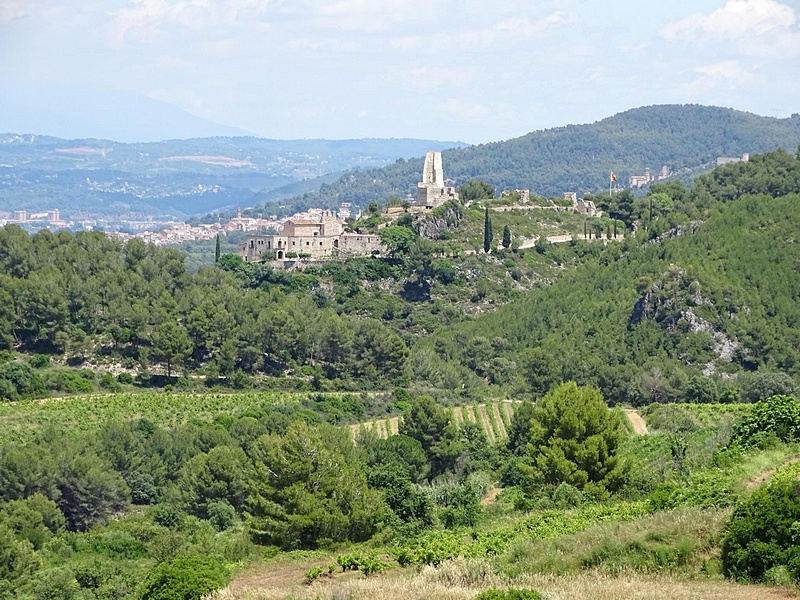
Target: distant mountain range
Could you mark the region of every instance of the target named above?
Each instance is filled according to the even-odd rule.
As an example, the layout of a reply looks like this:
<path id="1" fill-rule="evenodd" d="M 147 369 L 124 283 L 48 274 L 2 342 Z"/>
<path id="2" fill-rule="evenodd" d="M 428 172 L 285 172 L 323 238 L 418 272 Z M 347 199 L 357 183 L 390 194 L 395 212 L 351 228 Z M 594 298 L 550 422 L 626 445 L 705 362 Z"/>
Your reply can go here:
<path id="1" fill-rule="evenodd" d="M 558 196 L 567 191 L 596 193 L 608 188 L 610 172 L 614 172 L 621 184 L 625 184 L 630 176 L 644 174 L 646 167 L 655 173 L 664 165 L 679 176 L 691 176 L 710 169 L 716 158 L 769 151 L 781 147 L 792 150 L 800 146 L 800 114 L 784 119 L 765 117 L 725 108 L 690 105 L 656 105 L 629 110 L 592 124 L 568 126 L 534 132 L 508 141 L 451 149 L 443 152 L 444 173 L 458 185 L 474 177 L 486 180 L 500 190 L 522 188 L 543 196 Z M 394 195 L 404 197 L 414 191 L 422 169 L 423 159 L 419 157 L 413 160 L 399 161 L 386 167 L 349 172 L 334 182 L 321 185 L 318 191 L 293 198 L 289 202 L 297 206 L 310 205 L 330 206 L 344 200 L 363 203 L 373 199 L 384 201 Z M 269 190 L 258 196 L 259 203 L 274 203 Z"/>
<path id="2" fill-rule="evenodd" d="M 238 128 L 226 126 L 188 113 L 174 105 L 132 92 L 105 91 L 78 87 L 41 87 L 37 88 L 7 88 L 0 95 L 0 130 L 50 135 L 68 139 L 85 138 L 113 139 L 122 142 L 135 142 L 219 136 L 247 136 L 253 133 Z"/>
<path id="3" fill-rule="evenodd" d="M 79 211 L 112 215 L 132 212 L 165 215 L 192 215 L 238 205 L 251 206 L 255 192 L 291 185 L 356 168 L 376 168 L 407 157 L 419 156 L 430 149 L 440 150 L 464 144 L 458 142 L 406 139 L 304 140 L 274 140 L 251 137 L 218 137 L 156 142 L 124 143 L 99 139 L 70 140 L 40 135 L 8 133 L 0 135 L 0 211 L 22 210 L 37 211 L 59 208 L 64 215 Z M 298 192 L 291 186 L 285 196 Z"/>

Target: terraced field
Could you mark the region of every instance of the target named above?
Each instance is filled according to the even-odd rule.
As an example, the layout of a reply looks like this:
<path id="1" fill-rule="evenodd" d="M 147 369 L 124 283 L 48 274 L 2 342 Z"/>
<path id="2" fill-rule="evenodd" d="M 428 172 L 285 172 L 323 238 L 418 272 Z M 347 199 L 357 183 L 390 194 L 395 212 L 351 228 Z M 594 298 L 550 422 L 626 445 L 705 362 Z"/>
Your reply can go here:
<path id="1" fill-rule="evenodd" d="M 451 421 L 460 424 L 466 420 L 480 425 L 491 444 L 508 438 L 507 431 L 517 405 L 522 402 L 505 400 L 485 403 L 451 407 Z M 391 435 L 398 435 L 399 423 L 399 417 L 386 417 L 351 425 L 352 435 L 356 437 L 361 429 L 377 431 L 379 437 L 384 439 Z M 636 435 L 644 435 L 648 434 L 647 425 L 639 412 L 631 408 L 623 409 L 623 413 L 630 422 Z"/>
<path id="2" fill-rule="evenodd" d="M 495 401 L 486 403 L 457 406 L 451 408 L 451 420 L 457 424 L 462 423 L 466 420 L 480 425 L 491 444 L 507 438 L 507 430 L 514 412 L 517 402 L 511 401 Z M 399 416 L 389 418 L 379 418 L 357 424 L 351 425 L 352 435 L 356 436 L 362 428 L 366 430 L 375 430 L 379 437 L 386 439 L 389 435 L 397 435 L 399 427 Z"/>

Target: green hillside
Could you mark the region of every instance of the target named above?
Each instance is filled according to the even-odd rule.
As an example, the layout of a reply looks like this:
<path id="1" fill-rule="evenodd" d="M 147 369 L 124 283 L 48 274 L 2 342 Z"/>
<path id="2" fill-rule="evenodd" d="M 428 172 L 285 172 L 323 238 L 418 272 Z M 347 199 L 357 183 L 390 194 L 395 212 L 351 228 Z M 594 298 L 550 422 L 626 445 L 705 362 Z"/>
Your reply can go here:
<path id="1" fill-rule="evenodd" d="M 800 244 L 797 236 L 800 229 L 800 159 L 780 151 L 754 158 L 750 163 L 731 165 L 699 179 L 691 191 L 675 204 L 704 219 L 689 222 L 675 211 L 651 224 L 651 240 L 647 241 L 643 223 L 638 235 L 563 274 L 555 283 L 474 320 L 443 331 L 416 347 L 416 379 L 436 388 L 456 380 L 479 386 L 483 380 L 541 394 L 557 381 L 571 380 L 598 385 L 610 401 L 640 403 L 676 399 L 699 385 L 717 389 L 713 393 L 737 395 L 755 379 L 764 379 L 763 371 L 778 371 L 796 376 L 800 373 Z M 498 364 L 517 366 L 515 380 L 504 380 L 493 373 Z M 679 222 L 675 228 L 655 236 L 675 219 Z"/>
<path id="2" fill-rule="evenodd" d="M 787 119 L 770 118 L 725 108 L 690 105 L 662 105 L 633 109 L 592 124 L 574 125 L 533 132 L 511 140 L 443 151 L 445 176 L 459 184 L 476 177 L 486 180 L 500 190 L 524 188 L 543 196 L 559 196 L 566 191 L 599 193 L 608 186 L 609 171 L 613 170 L 621 183 L 627 182 L 629 175 L 641 175 L 647 167 L 654 172 L 665 165 L 678 174 L 712 164 L 719 156 L 738 156 L 774 150 L 778 147 L 795 148 L 800 144 L 800 114 Z M 297 205 L 333 205 L 344 200 L 364 204 L 373 199 L 384 202 L 394 195 L 402 197 L 414 192 L 424 162 L 420 159 L 399 160 L 391 166 L 347 173 L 334 183 L 322 185 L 318 192 L 296 197 L 288 202 Z M 267 197 L 255 198 L 263 203 Z"/>
<path id="3" fill-rule="evenodd" d="M 580 229 L 582 216 L 543 209 L 503 211 L 506 199 L 487 201 L 485 211 L 451 202 L 419 219 L 399 209 L 393 226 L 377 229 L 386 214 L 373 206 L 356 225 L 380 231 L 390 245 L 391 258 L 360 257 L 288 273 L 226 253 L 215 265 L 188 273 L 184 253 L 132 240 L 124 244 L 99 232 L 29 234 L 13 224 L 0 229 L 0 551 L 0 598 L 86 600 L 317 598 L 545 599 L 655 597 L 792 598 L 800 581 L 800 553 L 795 539 L 800 518 L 800 404 L 796 400 L 800 347 L 799 156 L 778 150 L 702 175 L 689 190 L 679 184 L 657 185 L 642 199 L 625 192 L 597 199 L 611 218 L 585 220 L 587 234 L 547 239 L 548 231 Z M 506 248 L 489 239 L 490 220 L 515 231 Z M 626 237 L 611 239 L 618 220 Z M 623 400 L 646 407 L 608 407 Z M 479 238 L 482 217 L 487 251 Z"/>

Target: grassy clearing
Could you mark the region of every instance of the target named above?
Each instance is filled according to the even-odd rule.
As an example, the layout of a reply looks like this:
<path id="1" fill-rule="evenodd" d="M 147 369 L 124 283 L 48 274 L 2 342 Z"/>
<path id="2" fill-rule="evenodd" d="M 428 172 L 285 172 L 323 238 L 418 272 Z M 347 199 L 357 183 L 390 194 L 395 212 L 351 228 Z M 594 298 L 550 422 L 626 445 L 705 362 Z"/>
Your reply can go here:
<path id="1" fill-rule="evenodd" d="M 324 599 L 337 600 L 405 600 L 414 599 L 437 600 L 470 600 L 484 589 L 508 587 L 508 581 L 481 566 L 482 560 L 453 561 L 437 568 L 427 567 L 417 573 L 409 571 L 365 579 L 351 576 L 322 579 L 309 586 L 295 584 L 290 587 L 266 586 L 247 588 L 228 588 L 214 595 L 213 600 L 320 600 Z M 564 576 L 542 574 L 525 576 L 513 581 L 513 587 L 539 590 L 546 600 L 650 600 L 657 599 L 686 600 L 786 600 L 798 597 L 794 590 L 761 586 L 739 585 L 724 581 L 684 581 L 665 575 L 644 575 L 636 573 L 625 573 L 614 575 L 595 570 Z"/>
<path id="2" fill-rule="evenodd" d="M 562 575 L 592 568 L 611 574 L 617 574 L 629 571 L 648 572 L 670 571 L 690 575 L 717 576 L 720 571 L 717 548 L 724 524 L 729 515 L 729 510 L 685 508 L 643 516 L 634 520 L 599 523 L 580 532 L 548 540 L 519 540 L 512 545 L 501 560 L 501 570 L 513 578 L 526 574 L 546 573 Z"/>

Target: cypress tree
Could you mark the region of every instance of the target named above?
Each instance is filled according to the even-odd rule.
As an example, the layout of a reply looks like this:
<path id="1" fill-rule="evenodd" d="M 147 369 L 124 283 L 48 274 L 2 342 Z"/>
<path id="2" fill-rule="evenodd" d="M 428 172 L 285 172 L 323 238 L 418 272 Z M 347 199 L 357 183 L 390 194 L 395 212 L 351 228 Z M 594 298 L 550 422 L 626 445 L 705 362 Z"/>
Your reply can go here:
<path id="1" fill-rule="evenodd" d="M 502 241 L 502 246 L 506 249 L 510 247 L 511 243 L 511 232 L 509 226 L 505 225 L 503 230 Z"/>
<path id="2" fill-rule="evenodd" d="M 483 246 L 485 252 L 487 253 L 490 251 L 493 238 L 492 226 L 491 221 L 489 215 L 488 206 L 485 210 L 484 237 Z"/>
<path id="3" fill-rule="evenodd" d="M 220 238 L 219 234 L 216 235 L 215 256 L 215 263 L 218 263 L 220 259 L 221 253 L 221 245 Z"/>

